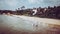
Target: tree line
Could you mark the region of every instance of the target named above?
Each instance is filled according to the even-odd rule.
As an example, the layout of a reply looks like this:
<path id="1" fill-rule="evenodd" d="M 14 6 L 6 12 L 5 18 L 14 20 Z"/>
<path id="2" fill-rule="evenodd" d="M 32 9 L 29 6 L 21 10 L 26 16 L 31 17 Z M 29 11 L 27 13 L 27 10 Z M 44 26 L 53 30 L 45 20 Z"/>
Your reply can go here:
<path id="1" fill-rule="evenodd" d="M 60 19 L 60 6 L 56 6 L 52 7 L 48 6 L 48 8 L 44 7 L 46 8 L 40 8 L 42 7 L 35 8 L 37 9 L 37 13 L 35 15 L 31 15 L 35 12 L 31 11 L 34 9 L 22 9 L 20 10 L 19 8 L 14 11 L 10 10 L 0 10 L 0 14 L 4 14 L 3 13 L 7 14 L 8 13 L 16 15 L 22 15 L 33 16 L 45 18 L 56 18 Z M 21 8 L 26 8 L 24 6 Z"/>

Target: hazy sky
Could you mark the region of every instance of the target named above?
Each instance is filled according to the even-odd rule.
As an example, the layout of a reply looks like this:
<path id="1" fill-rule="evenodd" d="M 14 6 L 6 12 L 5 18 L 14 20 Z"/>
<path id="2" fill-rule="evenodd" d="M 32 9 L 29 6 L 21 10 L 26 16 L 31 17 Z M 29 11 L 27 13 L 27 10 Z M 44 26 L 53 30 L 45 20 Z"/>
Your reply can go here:
<path id="1" fill-rule="evenodd" d="M 40 7 L 38 6 L 44 7 L 57 5 L 60 5 L 60 0 L 0 0 L 0 9 L 7 9 L 14 10 L 21 7 L 21 6 L 25 6 L 27 8 Z"/>

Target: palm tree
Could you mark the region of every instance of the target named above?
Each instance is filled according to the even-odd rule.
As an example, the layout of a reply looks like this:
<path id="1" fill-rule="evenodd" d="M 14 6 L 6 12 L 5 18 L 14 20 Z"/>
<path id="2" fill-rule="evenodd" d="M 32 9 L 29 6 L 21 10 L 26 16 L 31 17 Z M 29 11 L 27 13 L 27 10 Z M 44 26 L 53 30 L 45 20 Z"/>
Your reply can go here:
<path id="1" fill-rule="evenodd" d="M 24 6 L 22 6 L 21 9 L 22 10 L 26 7 Z"/>

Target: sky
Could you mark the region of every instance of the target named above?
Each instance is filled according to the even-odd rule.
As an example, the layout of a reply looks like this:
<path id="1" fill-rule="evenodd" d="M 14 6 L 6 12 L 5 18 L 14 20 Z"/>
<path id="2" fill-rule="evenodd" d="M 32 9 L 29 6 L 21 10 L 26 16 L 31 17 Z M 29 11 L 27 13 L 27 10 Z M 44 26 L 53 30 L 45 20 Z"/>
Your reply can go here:
<path id="1" fill-rule="evenodd" d="M 40 7 L 44 7 L 53 6 L 59 6 L 60 4 L 60 0 L 0 0 L 0 9 L 3 10 L 14 10 L 23 6 L 25 6 L 25 8 L 31 8 L 36 7 L 36 8 Z"/>

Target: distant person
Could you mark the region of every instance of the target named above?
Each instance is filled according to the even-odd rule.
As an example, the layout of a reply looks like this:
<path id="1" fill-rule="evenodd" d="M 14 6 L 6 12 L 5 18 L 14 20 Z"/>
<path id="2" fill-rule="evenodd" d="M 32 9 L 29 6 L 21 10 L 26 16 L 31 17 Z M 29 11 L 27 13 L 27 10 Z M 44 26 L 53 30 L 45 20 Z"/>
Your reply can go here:
<path id="1" fill-rule="evenodd" d="M 34 23 L 33 24 L 33 30 L 34 28 L 37 32 L 38 28 L 38 22 Z"/>

